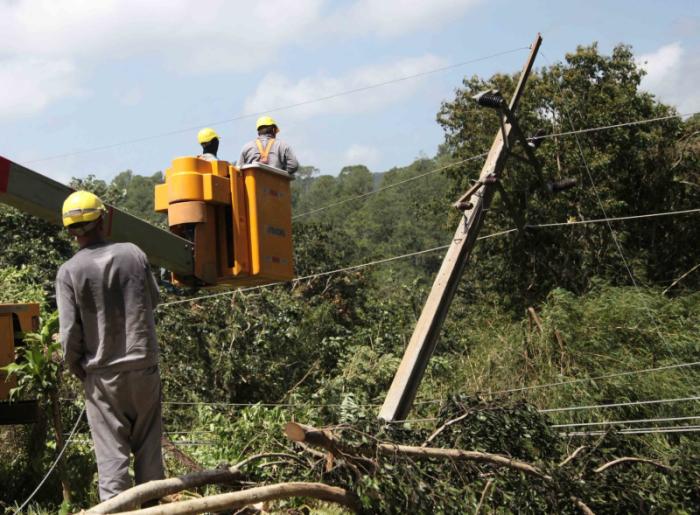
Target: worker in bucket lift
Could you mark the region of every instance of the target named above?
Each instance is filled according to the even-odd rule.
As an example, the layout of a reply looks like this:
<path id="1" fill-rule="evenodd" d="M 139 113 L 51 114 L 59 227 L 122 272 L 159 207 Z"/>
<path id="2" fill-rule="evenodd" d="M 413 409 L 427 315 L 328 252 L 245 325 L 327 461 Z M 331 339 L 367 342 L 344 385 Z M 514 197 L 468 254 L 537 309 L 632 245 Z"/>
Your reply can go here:
<path id="1" fill-rule="evenodd" d="M 161 444 L 162 427 L 161 410 L 161 386 L 154 316 L 154 310 L 159 300 L 158 288 L 144 253 L 132 243 L 112 243 L 104 240 L 104 203 L 95 195 L 86 191 L 76 191 L 65 199 L 62 210 L 63 224 L 81 247 L 75 255 L 60 267 L 56 280 L 56 296 L 59 314 L 61 344 L 66 365 L 83 383 L 87 416 L 93 440 L 97 464 L 100 500 L 104 501 L 130 488 L 132 483 L 129 473 L 130 455 L 134 455 L 134 471 L 136 484 L 164 478 Z"/>
<path id="2" fill-rule="evenodd" d="M 297 159 L 289 145 L 282 141 L 276 139 L 279 129 L 275 121 L 270 116 L 263 116 L 257 119 L 256 126 L 258 135 L 255 140 L 244 145 L 238 163 L 239 168 L 244 165 L 258 162 L 265 164 L 284 170 L 290 174 L 294 174 L 297 170 L 299 166 Z"/>
<path id="3" fill-rule="evenodd" d="M 212 128 L 203 128 L 198 133 L 198 141 L 202 148 L 202 153 L 196 157 L 210 161 L 214 161 L 218 160 L 217 154 L 219 145 L 219 136 Z"/>

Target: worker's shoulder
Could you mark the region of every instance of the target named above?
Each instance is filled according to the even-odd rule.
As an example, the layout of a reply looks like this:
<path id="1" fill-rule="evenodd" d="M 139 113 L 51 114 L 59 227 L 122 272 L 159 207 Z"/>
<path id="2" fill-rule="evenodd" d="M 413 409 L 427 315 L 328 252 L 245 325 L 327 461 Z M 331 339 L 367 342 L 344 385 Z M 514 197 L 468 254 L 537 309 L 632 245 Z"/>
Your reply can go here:
<path id="1" fill-rule="evenodd" d="M 116 255 L 121 255 L 134 256 L 145 260 L 146 256 L 142 249 L 133 243 L 129 242 L 117 242 L 113 243 L 109 243 L 107 249 L 111 254 Z"/>
<path id="2" fill-rule="evenodd" d="M 249 149 L 255 149 L 256 147 L 255 139 L 245 142 L 242 148 L 242 151 L 245 151 Z"/>

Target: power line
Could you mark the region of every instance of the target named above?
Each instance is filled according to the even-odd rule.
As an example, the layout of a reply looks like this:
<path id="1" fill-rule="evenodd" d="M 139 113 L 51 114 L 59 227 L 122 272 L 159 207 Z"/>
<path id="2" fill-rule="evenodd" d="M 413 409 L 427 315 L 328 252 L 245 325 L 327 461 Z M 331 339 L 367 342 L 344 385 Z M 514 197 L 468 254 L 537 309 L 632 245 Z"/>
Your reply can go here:
<path id="1" fill-rule="evenodd" d="M 72 439 L 85 412 L 85 408 L 84 406 L 76 421 L 66 441 L 48 471 L 32 493 L 30 495 L 15 512 L 15 515 L 19 514 L 26 506 L 36 494 L 44 484 L 51 474 L 59 462 Z"/>
<path id="2" fill-rule="evenodd" d="M 650 368 L 606 374 L 593 377 L 575 379 L 544 384 L 533 385 L 531 386 L 515 388 L 487 393 L 494 394 L 513 393 L 523 391 L 546 388 L 565 385 L 574 384 L 612 378 L 667 370 L 679 368 L 692 367 L 700 365 L 700 361 L 695 362 L 679 363 L 675 364 Z"/>
<path id="3" fill-rule="evenodd" d="M 668 399 L 661 399 L 625 402 L 608 404 L 590 405 L 568 407 L 541 409 L 537 411 L 540 413 L 548 413 L 574 411 L 597 409 L 606 409 L 629 406 L 633 406 L 670 403 L 694 401 L 700 400 L 700 396 L 691 396 L 693 397 L 688 397 Z"/>
<path id="4" fill-rule="evenodd" d="M 595 132 L 617 128 L 632 126 L 657 122 L 672 119 L 693 116 L 700 112 L 692 112 L 694 113 L 677 114 L 626 122 L 595 127 L 541 135 L 528 138 L 531 141 L 573 135 Z"/>
<path id="5" fill-rule="evenodd" d="M 126 140 L 120 142 L 78 150 L 70 152 L 26 161 L 27 164 L 40 162 L 74 156 L 118 147 L 198 130 L 203 126 L 217 126 L 259 116 L 268 113 L 277 112 L 321 102 L 409 80 L 453 69 L 478 62 L 529 49 L 529 47 L 519 47 L 509 50 L 500 52 L 477 58 L 409 75 L 399 77 L 357 88 L 341 91 L 336 93 L 262 111 L 244 114 L 230 118 L 152 135 Z"/>
<path id="6" fill-rule="evenodd" d="M 566 106 L 562 103 L 562 110 L 567 120 L 575 139 L 576 145 L 580 158 L 592 187 L 593 192 L 606 223 L 618 254 L 631 281 L 636 290 L 639 286 L 632 271 L 629 263 L 625 255 L 619 240 L 611 224 L 591 170 L 584 152 L 583 147 L 579 138 L 577 129 L 574 124 L 573 119 Z M 642 302 L 643 307 L 647 312 L 649 318 L 654 326 L 659 338 L 665 347 L 669 347 L 666 339 L 660 327 L 657 319 L 647 302 Z M 564 97 L 563 92 L 559 82 L 555 80 L 554 82 L 561 96 Z M 543 57 L 549 61 L 543 52 Z"/>
<path id="7" fill-rule="evenodd" d="M 306 280 L 354 270 L 429 253 L 447 249 L 450 244 L 373 261 L 365 263 L 323 272 L 311 274 L 288 281 L 284 281 L 232 290 L 168 302 L 159 305 L 157 309 L 174 305 L 234 294 L 236 292 L 244 292 L 262 289 L 297 281 Z M 535 228 L 554 227 L 570 225 L 581 225 L 599 223 L 610 221 L 619 221 L 694 213 L 700 212 L 700 208 L 688 210 L 665 212 L 642 215 L 634 215 L 623 217 L 607 218 L 581 221 L 531 225 L 527 228 Z M 497 237 L 515 232 L 519 229 L 512 228 L 476 238 L 482 240 Z"/>
<path id="8" fill-rule="evenodd" d="M 416 180 L 460 165 L 484 157 L 488 155 L 488 151 L 465 159 L 442 166 L 425 173 L 385 186 L 375 190 L 341 200 L 306 212 L 301 213 L 292 217 L 294 219 L 322 211 L 345 203 L 363 198 Z"/>
<path id="9" fill-rule="evenodd" d="M 318 212 L 349 202 L 367 197 L 397 186 L 422 178 L 488 155 L 488 151 L 438 168 L 429 172 L 368 192 L 341 200 L 306 212 L 301 213 L 292 217 L 294 219 L 300 218 Z M 699 113 L 687 113 L 626 122 L 617 124 L 593 127 L 584 129 L 550 134 L 528 138 L 531 140 L 535 140 L 595 132 L 617 128 L 651 123 L 676 118 L 695 115 Z"/>
<path id="10" fill-rule="evenodd" d="M 552 425 L 549 427 L 556 428 L 579 427 L 602 426 L 626 424 L 650 423 L 659 422 L 680 421 L 695 420 L 700 419 L 700 416 L 689 416 L 687 417 L 675 417 L 655 418 L 645 419 L 623 420 L 610 421 L 590 422 L 582 423 L 560 424 Z"/>
<path id="11" fill-rule="evenodd" d="M 694 425 L 687 425 L 683 426 L 652 427 L 633 429 L 624 429 L 616 432 L 616 434 L 630 435 L 641 434 L 652 434 L 657 433 L 661 434 L 668 433 L 696 432 L 700 431 L 700 426 Z M 609 431 L 592 431 L 588 432 L 582 431 L 576 432 L 560 433 L 561 435 L 566 437 L 575 436 L 601 436 L 609 433 Z"/>
<path id="12" fill-rule="evenodd" d="M 165 405 L 184 406 L 200 406 L 198 405 L 211 406 L 240 407 L 259 407 L 274 408 L 278 407 L 283 408 L 299 408 L 297 407 L 310 408 L 339 407 L 344 405 L 341 403 L 328 403 L 318 404 L 296 403 L 269 403 L 255 402 L 241 403 L 229 402 L 207 401 L 164 401 L 161 403 Z M 381 404 L 354 404 L 354 406 L 365 407 L 376 407 Z"/>

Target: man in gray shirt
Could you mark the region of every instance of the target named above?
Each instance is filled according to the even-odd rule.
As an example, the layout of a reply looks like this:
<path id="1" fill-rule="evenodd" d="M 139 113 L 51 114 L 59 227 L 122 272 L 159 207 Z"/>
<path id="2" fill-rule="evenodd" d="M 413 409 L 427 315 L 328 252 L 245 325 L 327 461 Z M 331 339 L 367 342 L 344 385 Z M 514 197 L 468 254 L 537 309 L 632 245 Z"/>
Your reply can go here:
<path id="1" fill-rule="evenodd" d="M 164 478 L 161 444 L 161 385 L 158 367 L 158 350 L 153 312 L 159 300 L 158 288 L 145 255 L 138 247 L 130 243 L 110 243 L 103 240 L 103 221 L 104 205 L 98 197 L 86 191 L 76 191 L 67 198 L 63 206 L 63 222 L 80 247 L 77 253 L 59 268 L 56 280 L 56 293 L 60 325 L 60 337 L 65 361 L 69 369 L 83 382 L 88 420 L 94 444 L 98 470 L 100 499 L 104 501 L 131 487 L 132 483 L 129 473 L 130 454 L 134 453 L 134 471 L 137 484 Z"/>
<path id="2" fill-rule="evenodd" d="M 279 129 L 275 121 L 270 116 L 261 116 L 256 123 L 256 128 L 259 136 L 254 140 L 248 143 L 242 148 L 241 155 L 238 161 L 238 168 L 244 165 L 258 162 L 272 166 L 283 170 L 290 174 L 294 174 L 299 169 L 299 164 L 295 155 L 290 146 L 284 142 L 276 139 Z"/>

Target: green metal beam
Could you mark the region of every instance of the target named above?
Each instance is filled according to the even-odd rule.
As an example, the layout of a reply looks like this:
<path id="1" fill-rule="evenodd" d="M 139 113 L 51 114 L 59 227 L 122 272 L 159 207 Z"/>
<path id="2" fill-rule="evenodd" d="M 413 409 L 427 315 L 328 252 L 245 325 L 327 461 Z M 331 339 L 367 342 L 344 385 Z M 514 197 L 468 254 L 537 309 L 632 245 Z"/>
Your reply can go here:
<path id="1" fill-rule="evenodd" d="M 181 275 L 192 275 L 194 270 L 193 259 L 193 245 L 189 241 L 111 206 L 108 206 L 108 213 L 105 220 L 106 235 L 109 240 L 117 242 L 131 242 L 140 247 L 147 255 L 151 263 L 163 267 Z M 74 190 L 69 187 L 0 156 L 0 202 L 7 204 L 57 225 L 61 225 L 61 212 L 63 200 Z"/>

